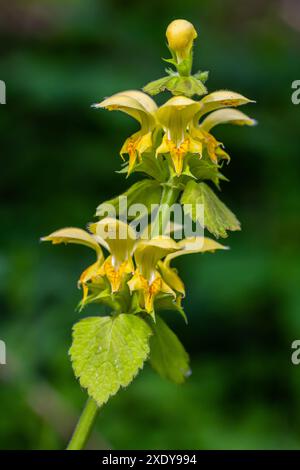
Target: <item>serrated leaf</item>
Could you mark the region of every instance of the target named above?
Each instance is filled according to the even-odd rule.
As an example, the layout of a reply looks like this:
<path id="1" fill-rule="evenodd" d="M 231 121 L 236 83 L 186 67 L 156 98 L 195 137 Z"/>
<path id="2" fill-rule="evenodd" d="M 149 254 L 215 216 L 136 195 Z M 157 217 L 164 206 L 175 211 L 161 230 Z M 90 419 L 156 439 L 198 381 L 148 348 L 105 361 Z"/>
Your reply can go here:
<path id="1" fill-rule="evenodd" d="M 73 326 L 73 342 L 69 352 L 70 354 L 75 375 L 79 380 L 82 387 L 86 388 L 88 393 L 100 406 L 107 402 L 110 396 L 115 395 L 120 387 L 126 387 L 133 379 L 142 367 L 149 353 L 149 338 L 152 333 L 151 328 L 143 319 L 131 314 L 120 314 L 116 316 L 96 317 L 85 318 Z"/>
<path id="2" fill-rule="evenodd" d="M 209 71 L 198 71 L 195 75 L 194 73 L 194 77 L 204 83 L 208 80 L 209 75 Z"/>
<path id="3" fill-rule="evenodd" d="M 203 158 L 200 159 L 196 156 L 192 156 L 188 163 L 189 169 L 191 173 L 196 179 L 200 180 L 210 180 L 219 188 L 219 180 L 228 181 L 228 179 L 219 171 L 220 169 L 219 165 L 215 164 L 210 160 Z"/>
<path id="4" fill-rule="evenodd" d="M 143 87 L 143 91 L 153 96 L 165 90 L 166 88 L 166 86 L 170 78 L 169 74 L 168 76 L 166 76 L 156 80 L 149 83 Z"/>
<path id="5" fill-rule="evenodd" d="M 155 311 L 177 311 L 182 317 L 186 324 L 188 323 L 188 320 L 185 312 L 181 305 L 180 300 L 175 300 L 170 296 L 163 295 L 157 298 L 155 305 Z"/>
<path id="6" fill-rule="evenodd" d="M 227 230 L 233 231 L 240 230 L 240 224 L 237 218 L 230 210 L 215 194 L 209 186 L 204 183 L 197 183 L 192 180 L 191 179 L 186 186 L 181 198 L 181 202 L 184 206 L 183 207 L 184 210 L 195 222 L 197 217 L 196 204 L 204 204 L 204 225 L 216 238 L 220 237 L 227 238 Z M 187 204 L 190 206 L 185 206 Z"/>
<path id="7" fill-rule="evenodd" d="M 186 96 L 191 97 L 195 95 L 201 96 L 206 94 L 207 90 L 205 86 L 202 81 L 192 76 L 189 77 L 178 77 L 177 80 L 172 83 L 168 88 L 174 95 L 182 95 Z"/>
<path id="8" fill-rule="evenodd" d="M 162 188 L 159 182 L 155 180 L 149 179 L 144 179 L 134 184 L 123 194 L 105 202 L 99 205 L 96 210 L 96 216 L 105 216 L 105 210 L 106 205 L 110 205 L 114 207 L 116 211 L 116 216 L 125 215 L 126 210 L 130 208 L 134 204 L 143 204 L 149 212 L 152 204 L 159 204 L 161 198 Z M 127 202 L 126 206 L 122 205 L 121 198 L 127 197 Z"/>
<path id="9" fill-rule="evenodd" d="M 150 363 L 154 370 L 161 376 L 177 384 L 183 383 L 190 374 L 191 373 L 189 365 L 189 357 L 183 346 L 175 334 L 159 316 L 156 316 L 156 323 L 152 325 L 152 327 L 154 334 L 150 340 L 150 347 L 151 351 L 150 356 Z"/>
<path id="10" fill-rule="evenodd" d="M 166 90 L 170 91 L 174 96 L 181 95 L 191 97 L 195 95 L 201 96 L 207 93 L 207 90 L 199 75 L 193 76 L 181 76 L 173 74 L 149 83 L 142 90 L 149 94 L 155 95 Z M 205 74 L 204 78 L 207 78 Z"/>

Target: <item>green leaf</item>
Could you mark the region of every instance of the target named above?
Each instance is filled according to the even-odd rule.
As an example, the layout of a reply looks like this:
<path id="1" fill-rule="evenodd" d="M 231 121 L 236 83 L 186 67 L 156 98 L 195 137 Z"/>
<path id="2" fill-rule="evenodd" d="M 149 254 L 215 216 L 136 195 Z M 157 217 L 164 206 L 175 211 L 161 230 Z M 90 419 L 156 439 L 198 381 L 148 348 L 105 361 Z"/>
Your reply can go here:
<path id="1" fill-rule="evenodd" d="M 106 205 L 110 205 L 114 207 L 116 211 L 116 215 L 119 216 L 126 215 L 126 210 L 130 208 L 134 204 L 144 204 L 149 212 L 152 204 L 159 204 L 161 198 L 162 188 L 159 182 L 151 179 L 144 179 L 134 184 L 123 194 L 105 202 L 99 205 L 96 210 L 96 216 L 102 217 L 106 215 Z M 124 205 L 125 197 L 127 197 L 127 203 L 128 204 Z M 128 219 L 132 218 L 133 217 L 128 217 Z"/>
<path id="2" fill-rule="evenodd" d="M 131 302 L 131 297 L 126 281 L 130 276 L 126 276 L 123 282 L 122 288 L 119 292 L 112 293 L 110 285 L 104 288 L 98 288 L 91 283 L 89 286 L 89 294 L 86 298 L 81 300 L 78 305 L 79 311 L 83 310 L 86 306 L 92 303 L 95 303 L 109 307 L 111 311 L 118 312 L 128 312 Z"/>
<path id="3" fill-rule="evenodd" d="M 165 90 L 168 82 L 170 78 L 170 76 L 169 75 L 156 80 L 151 82 L 144 86 L 143 91 L 153 96 Z"/>
<path id="4" fill-rule="evenodd" d="M 191 173 L 196 179 L 200 180 L 211 180 L 219 189 L 219 180 L 229 181 L 219 170 L 220 166 L 214 163 L 210 160 L 203 158 L 199 159 L 198 157 L 194 155 L 189 159 L 188 163 L 189 169 Z"/>
<path id="5" fill-rule="evenodd" d="M 150 176 L 156 180 L 161 183 L 165 182 L 168 178 L 169 174 L 168 166 L 164 160 L 157 158 L 152 154 L 148 153 L 143 154 L 142 162 L 136 165 L 134 171 L 144 173 Z"/>
<path id="6" fill-rule="evenodd" d="M 110 396 L 115 395 L 121 386 L 126 387 L 133 379 L 141 368 L 149 353 L 149 338 L 152 333 L 151 329 L 143 319 L 131 314 L 121 314 L 116 316 L 96 317 L 85 318 L 73 326 L 73 342 L 69 352 L 75 375 L 79 380 L 81 385 L 96 402 L 100 406 L 107 402 Z"/>
<path id="7" fill-rule="evenodd" d="M 209 76 L 209 72 L 207 71 L 198 71 L 195 75 L 194 73 L 194 77 L 204 83 L 208 80 Z"/>
<path id="8" fill-rule="evenodd" d="M 191 97 L 195 95 L 202 96 L 206 94 L 207 90 L 202 80 L 201 79 L 202 75 L 190 76 L 181 76 L 173 74 L 149 83 L 142 90 L 149 94 L 155 95 L 166 90 L 170 91 L 174 95 L 183 95 L 189 97 Z M 207 74 L 203 75 L 204 79 L 207 79 Z"/>
<path id="9" fill-rule="evenodd" d="M 204 204 L 204 225 L 216 238 L 220 237 L 227 238 L 227 230 L 235 231 L 240 230 L 240 223 L 234 214 L 228 209 L 226 205 L 222 203 L 209 186 L 204 183 L 197 183 L 192 180 L 190 180 L 186 186 L 181 198 L 181 202 L 184 206 L 183 207 L 185 213 L 189 214 L 192 219 L 196 222 L 196 204 Z M 191 205 L 187 208 L 185 204 Z"/>
<path id="10" fill-rule="evenodd" d="M 191 97 L 195 95 L 202 96 L 206 94 L 207 90 L 204 84 L 199 80 L 192 76 L 188 77 L 178 77 L 178 79 L 176 83 L 169 89 L 174 95 L 182 95 L 186 96 Z"/>
<path id="11" fill-rule="evenodd" d="M 188 322 L 186 314 L 181 306 L 180 297 L 179 298 L 175 300 L 172 296 L 163 294 L 163 295 L 158 296 L 155 301 L 155 311 L 176 311 L 181 315 L 187 325 Z"/>
<path id="12" fill-rule="evenodd" d="M 152 367 L 160 376 L 178 384 L 183 383 L 190 374 L 191 373 L 189 365 L 189 357 L 183 346 L 175 334 L 159 316 L 156 316 L 156 323 L 152 325 L 154 333 L 150 340 L 150 362 Z"/>

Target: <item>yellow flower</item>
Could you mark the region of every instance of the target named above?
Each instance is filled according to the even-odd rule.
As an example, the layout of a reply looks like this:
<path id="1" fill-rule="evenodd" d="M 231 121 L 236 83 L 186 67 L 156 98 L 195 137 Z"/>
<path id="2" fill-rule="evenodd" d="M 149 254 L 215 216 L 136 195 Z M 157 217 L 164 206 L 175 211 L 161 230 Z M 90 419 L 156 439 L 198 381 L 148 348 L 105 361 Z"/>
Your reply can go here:
<path id="1" fill-rule="evenodd" d="M 163 154 L 170 154 L 176 175 L 178 176 L 182 173 L 184 161 L 184 157 L 189 153 L 193 154 L 198 154 L 201 159 L 202 151 L 202 143 L 192 137 L 192 136 L 188 131 L 189 126 L 201 108 L 200 103 L 188 98 L 181 96 L 176 96 L 169 100 L 157 110 L 156 115 L 158 122 L 163 128 L 165 133 L 161 144 L 156 151 L 156 156 Z"/>
<path id="2" fill-rule="evenodd" d="M 149 96 L 142 92 L 134 90 L 129 90 L 114 95 L 95 105 L 96 108 L 105 108 L 111 110 L 119 110 L 130 115 L 140 123 L 141 129 L 126 140 L 120 152 L 123 159 L 125 154 L 129 155 L 128 175 L 132 172 L 137 161 L 141 161 L 143 153 L 152 151 L 154 146 L 153 137 L 154 130 L 162 128 L 164 132 L 162 140 L 155 153 L 156 157 L 162 154 L 169 155 L 176 175 L 180 176 L 184 169 L 185 157 L 189 154 L 196 154 L 201 158 L 204 150 L 206 150 L 210 159 L 215 163 L 220 159 L 229 159 L 228 154 L 223 150 L 222 145 L 211 135 L 210 130 L 217 124 L 228 122 L 235 124 L 253 125 L 255 121 L 234 109 L 221 109 L 228 107 L 234 107 L 248 103 L 252 101 L 237 93 L 225 90 L 216 91 L 204 97 L 198 102 L 183 96 L 174 96 L 159 108 Z M 213 112 L 203 120 L 203 116 L 212 111 Z"/>
<path id="3" fill-rule="evenodd" d="M 197 33 L 192 23 L 182 19 L 178 19 L 171 22 L 168 27 L 166 31 L 166 35 L 169 47 L 176 55 L 178 63 L 185 59 L 189 57 L 193 42 L 197 37 Z"/>
<path id="4" fill-rule="evenodd" d="M 177 296 L 182 297 L 185 295 L 185 289 L 182 281 L 175 270 L 169 266 L 172 259 L 185 254 L 219 250 L 227 248 L 211 239 L 201 237 L 187 238 L 177 243 L 171 238 L 164 236 L 160 236 L 149 240 L 139 240 L 134 250 L 134 258 L 137 269 L 128 284 L 130 291 L 138 291 L 140 295 L 140 304 L 148 313 L 153 314 L 155 298 L 161 294 L 168 294 L 177 300 Z"/>
<path id="5" fill-rule="evenodd" d="M 112 293 L 117 292 L 121 287 L 123 281 L 126 274 L 132 273 L 134 270 L 132 259 L 132 255 L 136 241 L 136 235 L 129 225 L 119 220 L 111 218 L 106 218 L 98 222 L 89 226 L 90 231 L 93 233 L 97 241 L 110 252 L 110 256 L 103 263 L 99 271 L 99 276 L 106 276 L 110 283 Z"/>
<path id="6" fill-rule="evenodd" d="M 212 128 L 219 124 L 229 123 L 239 125 L 247 125 L 251 126 L 256 124 L 256 121 L 239 111 L 231 108 L 253 102 L 242 95 L 237 93 L 225 90 L 222 90 L 211 93 L 200 100 L 200 110 L 194 117 L 192 125 L 190 127 L 190 134 L 196 141 L 201 142 L 211 161 L 217 164 L 220 159 L 230 159 L 229 155 L 224 151 L 222 143 L 217 141 L 213 135 L 210 132 Z M 199 122 L 199 121 L 206 113 L 210 113 L 207 117 Z"/>
<path id="7" fill-rule="evenodd" d="M 72 227 L 68 227 L 56 231 L 47 236 L 41 238 L 42 241 L 50 241 L 54 244 L 66 243 L 77 244 L 86 246 L 91 248 L 95 250 L 97 257 L 97 261 L 83 271 L 78 281 L 78 285 L 82 287 L 83 291 L 83 299 L 87 298 L 88 290 L 88 282 L 91 281 L 97 277 L 102 264 L 104 260 L 103 252 L 95 237 L 84 230 Z"/>
<path id="8" fill-rule="evenodd" d="M 128 174 L 131 173 L 135 165 L 137 159 L 141 160 L 141 155 L 152 147 L 152 136 L 156 125 L 155 114 L 157 107 L 155 102 L 147 95 L 141 91 L 133 90 L 121 92 L 106 99 L 100 103 L 93 105 L 96 108 L 104 108 L 110 110 L 119 110 L 129 115 L 135 119 L 140 123 L 141 129 L 126 140 L 120 151 L 121 157 L 124 158 L 124 154 L 129 154 L 129 159 Z"/>
<path id="9" fill-rule="evenodd" d="M 232 91 L 226 90 L 218 90 L 207 95 L 201 99 L 199 103 L 201 104 L 201 110 L 198 115 L 198 119 L 205 114 L 206 114 L 217 109 L 229 107 L 235 107 L 250 103 L 254 103 L 255 101 L 249 99 L 238 93 Z"/>
<path id="10" fill-rule="evenodd" d="M 132 278 L 128 283 L 129 288 L 131 292 L 138 291 L 140 295 L 140 301 L 141 307 L 145 309 L 148 313 L 152 314 L 154 301 L 157 295 L 161 293 L 169 294 L 176 297 L 176 294 L 164 280 L 157 269 L 157 265 L 158 261 L 170 253 L 176 251 L 177 245 L 175 241 L 168 237 L 159 236 L 149 240 L 140 240 L 136 246 L 134 253 L 134 257 L 137 268 Z"/>
<path id="11" fill-rule="evenodd" d="M 215 126 L 220 124 L 229 123 L 237 125 L 246 125 L 253 126 L 256 122 L 254 119 L 250 118 L 246 115 L 238 110 L 230 108 L 226 109 L 220 109 L 211 113 L 202 121 L 201 125 L 201 129 L 202 129 L 208 132 Z"/>
<path id="12" fill-rule="evenodd" d="M 42 238 L 42 241 L 50 241 L 54 244 L 65 243 L 81 244 L 91 248 L 96 252 L 97 260 L 82 273 L 79 279 L 79 285 L 83 290 L 82 306 L 86 302 L 90 288 L 104 290 L 106 285 L 103 281 L 107 279 L 111 287 L 111 292 L 115 293 L 121 290 L 129 275 L 133 275 L 127 283 L 130 292 L 138 291 L 140 307 L 150 314 L 154 314 L 154 301 L 159 294 L 168 294 L 176 301 L 185 295 L 184 285 L 174 269 L 170 267 L 170 261 L 175 258 L 184 254 L 210 251 L 227 248 L 212 240 L 202 237 L 188 238 L 176 243 L 172 238 L 165 236 L 159 236 L 149 240 L 136 239 L 136 234 L 130 226 L 124 222 L 110 218 L 105 218 L 99 222 L 88 226 L 92 233 L 73 227 L 62 229 L 54 232 L 48 236 Z M 111 254 L 105 260 L 100 244 Z M 132 259 L 134 255 L 135 267 Z"/>
<path id="13" fill-rule="evenodd" d="M 177 250 L 167 255 L 164 260 L 159 262 L 158 266 L 163 278 L 170 288 L 177 292 L 183 296 L 185 296 L 185 288 L 183 283 L 176 271 L 176 270 L 170 267 L 170 262 L 177 257 L 188 254 L 195 253 L 213 252 L 219 249 L 228 249 L 228 247 L 224 246 L 217 242 L 211 239 L 204 237 L 190 237 L 182 240 L 177 243 Z"/>
<path id="14" fill-rule="evenodd" d="M 52 241 L 53 244 L 64 243 L 74 243 L 87 246 L 95 250 L 97 255 L 97 261 L 87 268 L 81 275 L 79 280 L 79 284 L 83 289 L 83 304 L 88 294 L 89 286 L 89 282 L 93 282 L 102 277 L 106 277 L 110 284 L 112 293 L 119 290 L 126 274 L 134 272 L 132 257 L 132 253 L 135 242 L 135 234 L 127 224 L 116 219 L 106 218 L 96 224 L 92 224 L 90 227 L 92 234 L 77 228 L 67 228 L 56 231 L 46 237 L 42 237 L 42 241 Z M 109 251 L 110 255 L 105 260 L 100 244 Z"/>

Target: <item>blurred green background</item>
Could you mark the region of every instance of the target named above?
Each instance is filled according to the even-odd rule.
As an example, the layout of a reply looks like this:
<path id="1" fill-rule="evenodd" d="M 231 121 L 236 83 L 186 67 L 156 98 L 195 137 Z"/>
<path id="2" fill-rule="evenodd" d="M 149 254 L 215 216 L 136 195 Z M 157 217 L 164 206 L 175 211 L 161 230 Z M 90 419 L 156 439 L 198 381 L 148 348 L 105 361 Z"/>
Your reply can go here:
<path id="1" fill-rule="evenodd" d="M 234 0 L 153 0 L 149 2 L 112 0 L 8 1 L 2 0 L 0 21 L 0 77 L 7 85 L 7 104 L 0 107 L 1 151 L 0 337 L 7 344 L 7 366 L 0 366 L 0 448 L 5 449 L 63 449 L 86 397 L 74 378 L 67 354 L 70 345 L 72 324 L 83 315 L 94 314 L 93 307 L 80 314 L 74 310 L 81 295 L 75 286 L 82 269 L 93 259 L 93 253 L 81 247 L 54 247 L 39 244 L 39 237 L 63 226 L 83 226 L 93 218 L 95 207 L 102 201 L 126 189 L 135 178 L 126 179 L 114 172 L 120 168 L 119 149 L 125 138 L 138 127 L 125 115 L 91 110 L 90 104 L 121 90 L 141 87 L 149 81 L 162 76 L 164 65 L 160 58 L 168 56 L 164 37 L 166 25 L 174 18 L 183 17 L 193 22 L 199 31 L 195 56 L 195 67 L 210 71 L 209 92 L 223 87 L 234 90 L 258 101 L 244 110 L 260 122 L 254 129 L 225 126 L 216 130 L 217 137 L 225 142 L 233 160 L 225 172 L 232 182 L 223 184 L 221 197 L 241 219 L 243 232 L 231 234 L 228 242 L 232 251 L 183 259 L 177 262 L 188 290 L 185 308 L 190 320 L 188 327 L 175 315 L 165 315 L 191 354 L 193 374 L 184 386 L 176 386 L 163 381 L 147 366 L 126 391 L 122 391 L 101 410 L 94 433 L 89 444 L 91 448 L 152 449 L 289 449 L 300 448 L 300 368 L 291 364 L 291 342 L 300 337 L 299 190 L 299 127 L 300 107 L 291 103 L 291 82 L 299 78 L 300 3 L 296 0 L 253 0 L 249 2 Z"/>

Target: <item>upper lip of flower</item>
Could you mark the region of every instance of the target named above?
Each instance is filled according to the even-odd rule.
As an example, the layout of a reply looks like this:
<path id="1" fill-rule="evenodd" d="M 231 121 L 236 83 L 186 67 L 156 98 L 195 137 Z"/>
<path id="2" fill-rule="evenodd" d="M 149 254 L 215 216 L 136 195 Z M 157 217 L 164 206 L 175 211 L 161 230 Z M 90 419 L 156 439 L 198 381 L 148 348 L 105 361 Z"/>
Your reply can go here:
<path id="1" fill-rule="evenodd" d="M 229 90 L 219 90 L 206 95 L 200 101 L 201 105 L 201 109 L 199 113 L 198 113 L 196 117 L 196 121 L 198 122 L 200 117 L 210 112 L 221 108 L 234 107 L 244 105 L 250 103 L 255 103 L 255 101 L 251 100 L 240 94 Z"/>
<path id="2" fill-rule="evenodd" d="M 123 262 L 128 260 L 132 255 L 136 241 L 136 234 L 132 228 L 129 225 L 122 221 L 117 219 L 107 217 L 95 223 L 89 225 L 88 228 L 100 245 L 104 247 L 111 253 L 113 260 L 113 265 L 116 269 Z"/>
<path id="3" fill-rule="evenodd" d="M 216 250 L 221 249 L 225 250 L 229 248 L 221 244 L 212 239 L 205 237 L 189 237 L 177 242 L 177 250 L 171 253 L 167 254 L 164 260 L 159 262 L 159 268 L 167 284 L 174 290 L 178 292 L 183 296 L 185 295 L 185 289 L 184 285 L 182 281 L 175 270 L 171 268 L 170 264 L 172 260 L 178 257 L 183 255 L 208 252 L 212 252 Z"/>
<path id="4" fill-rule="evenodd" d="M 94 236 L 85 230 L 73 227 L 68 227 L 55 231 L 49 235 L 44 237 L 41 237 L 41 241 L 51 241 L 52 244 L 69 243 L 78 244 L 90 247 L 90 248 L 94 249 L 97 255 L 97 259 L 104 259 L 103 253 L 101 247 L 97 242 Z"/>
<path id="5" fill-rule="evenodd" d="M 160 127 L 164 129 L 169 139 L 173 141 L 176 146 L 180 144 L 183 140 L 185 131 L 192 120 L 202 107 L 201 103 L 182 96 L 177 96 L 172 98 L 159 108 L 157 106 L 153 99 L 144 93 L 136 90 L 130 90 L 115 94 L 99 103 L 92 106 L 96 108 L 105 108 L 111 110 L 119 110 L 128 114 L 138 121 L 141 126 L 141 131 L 148 132 L 152 130 L 156 127 Z"/>
<path id="6" fill-rule="evenodd" d="M 189 98 L 182 96 L 175 96 L 169 100 L 156 111 L 156 116 L 158 121 L 163 128 L 167 136 L 168 140 L 172 141 L 177 148 L 184 140 L 184 136 L 189 124 L 197 113 L 201 108 L 201 104 Z"/>
<path id="7" fill-rule="evenodd" d="M 206 130 L 204 131 L 210 132 L 213 127 L 220 124 L 229 123 L 239 125 L 255 125 L 256 121 L 240 111 L 236 109 L 230 108 L 224 109 L 219 109 L 212 112 L 202 121 L 200 125 L 201 129 Z"/>
<path id="8" fill-rule="evenodd" d="M 178 249 L 177 244 L 172 238 L 165 236 L 157 236 L 152 239 L 148 240 L 139 240 L 135 248 L 134 252 L 134 256 L 136 264 L 138 268 L 142 275 L 146 278 L 148 282 L 152 282 L 158 261 L 166 256 L 166 255 L 175 251 Z"/>
<path id="9" fill-rule="evenodd" d="M 101 102 L 93 105 L 94 108 L 104 108 L 110 110 L 119 110 L 129 115 L 138 121 L 141 125 L 141 129 L 147 132 L 154 128 L 156 123 L 155 120 L 155 113 L 157 109 L 157 106 L 154 100 L 144 93 L 138 90 L 129 90 L 112 95 Z"/>
<path id="10" fill-rule="evenodd" d="M 178 132 L 180 139 L 180 134 L 188 125 L 193 119 L 197 124 L 200 117 L 210 112 L 221 108 L 234 107 L 255 102 L 238 93 L 227 90 L 221 90 L 213 92 L 205 96 L 199 101 L 195 101 L 189 98 L 182 96 L 176 96 L 169 99 L 168 101 L 158 108 L 154 100 L 144 93 L 138 90 L 127 90 L 113 95 L 96 104 L 92 105 L 95 108 L 105 108 L 109 110 L 119 110 L 130 115 L 140 123 L 142 128 L 146 128 L 148 131 L 158 125 L 162 127 L 175 135 L 175 142 Z"/>

